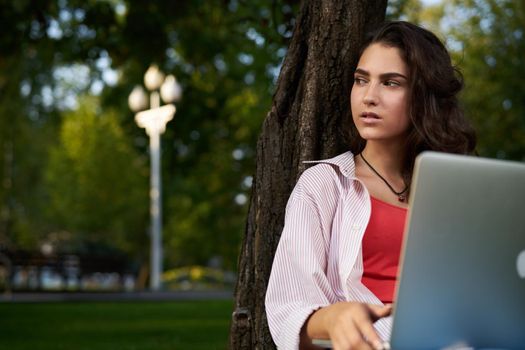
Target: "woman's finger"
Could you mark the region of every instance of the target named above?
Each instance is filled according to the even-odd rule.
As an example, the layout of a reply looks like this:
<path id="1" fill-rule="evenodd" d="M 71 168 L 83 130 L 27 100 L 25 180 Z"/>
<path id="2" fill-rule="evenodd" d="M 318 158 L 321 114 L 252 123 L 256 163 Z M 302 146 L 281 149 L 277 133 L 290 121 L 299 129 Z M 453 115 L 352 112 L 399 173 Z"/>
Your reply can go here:
<path id="1" fill-rule="evenodd" d="M 381 306 L 383 305 L 367 304 L 368 308 L 369 308 L 370 314 L 371 317 L 374 322 L 379 319 L 391 315 L 392 311 L 392 304 Z"/>
<path id="2" fill-rule="evenodd" d="M 373 326 L 372 314 L 374 311 L 366 308 L 368 307 L 363 305 L 362 311 L 356 314 L 354 319 L 356 327 L 358 331 L 362 336 L 374 349 L 379 350 L 383 349 L 382 343 L 383 343 L 381 339 Z"/>
<path id="3" fill-rule="evenodd" d="M 364 340 L 362 336 L 354 322 L 350 322 L 346 327 L 339 329 L 332 339 L 334 350 L 373 350 Z"/>

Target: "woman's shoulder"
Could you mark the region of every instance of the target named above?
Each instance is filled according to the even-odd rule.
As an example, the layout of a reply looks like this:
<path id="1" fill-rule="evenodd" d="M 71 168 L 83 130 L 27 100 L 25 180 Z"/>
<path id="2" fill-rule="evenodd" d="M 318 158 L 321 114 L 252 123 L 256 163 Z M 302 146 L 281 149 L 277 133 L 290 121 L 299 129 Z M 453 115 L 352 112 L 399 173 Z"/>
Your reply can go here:
<path id="1" fill-rule="evenodd" d="M 332 158 L 319 160 L 305 161 L 302 163 L 306 164 L 310 164 L 314 165 L 304 171 L 303 176 L 310 177 L 333 175 L 341 175 L 351 179 L 355 178 L 355 167 L 354 158 L 353 154 L 349 151 L 346 152 Z"/>
<path id="2" fill-rule="evenodd" d="M 312 195 L 321 195 L 327 192 L 340 191 L 348 181 L 355 179 L 355 166 L 352 153 L 350 152 L 346 152 L 333 158 L 313 161 L 305 161 L 306 164 L 312 164 L 312 166 L 305 170 L 300 177 L 298 181 L 298 186 L 304 191 Z"/>

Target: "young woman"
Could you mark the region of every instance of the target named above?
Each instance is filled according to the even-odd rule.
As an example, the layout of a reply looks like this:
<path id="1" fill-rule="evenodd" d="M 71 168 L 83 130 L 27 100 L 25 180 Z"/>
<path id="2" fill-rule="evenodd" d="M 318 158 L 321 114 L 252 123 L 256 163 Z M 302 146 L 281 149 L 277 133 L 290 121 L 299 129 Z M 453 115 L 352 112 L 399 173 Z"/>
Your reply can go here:
<path id="1" fill-rule="evenodd" d="M 354 82 L 350 96 L 353 125 L 349 131 L 350 151 L 331 159 L 319 161 L 303 173 L 290 197 L 286 211 L 285 225 L 274 260 L 266 297 L 266 311 L 271 332 L 276 345 L 282 349 L 313 348 L 311 340 L 317 338 L 331 339 L 335 349 L 381 349 L 383 341 L 389 339 L 391 310 L 407 207 L 408 195 L 415 158 L 421 151 L 428 150 L 466 154 L 474 152 L 475 134 L 458 105 L 457 95 L 462 87 L 461 77 L 452 64 L 447 50 L 434 34 L 418 26 L 405 22 L 387 22 L 366 40 L 354 76 Z"/>

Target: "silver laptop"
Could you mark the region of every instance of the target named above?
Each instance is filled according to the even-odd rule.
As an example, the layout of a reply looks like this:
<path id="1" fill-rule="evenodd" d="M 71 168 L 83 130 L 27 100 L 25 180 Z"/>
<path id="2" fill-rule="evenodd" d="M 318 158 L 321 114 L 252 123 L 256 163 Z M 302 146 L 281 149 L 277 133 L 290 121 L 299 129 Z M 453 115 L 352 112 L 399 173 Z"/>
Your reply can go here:
<path id="1" fill-rule="evenodd" d="M 396 350 L 419 349 L 525 349 L 525 163 L 496 160 L 431 152 L 426 152 L 417 157 L 411 193 L 410 207 L 402 254 L 400 275 L 394 307 L 393 326 L 389 348 Z"/>

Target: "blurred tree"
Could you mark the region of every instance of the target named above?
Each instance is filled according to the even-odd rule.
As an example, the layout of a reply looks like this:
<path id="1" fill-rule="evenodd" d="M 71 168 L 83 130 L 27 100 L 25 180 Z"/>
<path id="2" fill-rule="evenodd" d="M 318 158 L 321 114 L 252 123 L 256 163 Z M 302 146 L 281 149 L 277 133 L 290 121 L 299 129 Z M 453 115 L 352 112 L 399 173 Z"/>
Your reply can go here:
<path id="1" fill-rule="evenodd" d="M 173 9 L 169 2 L 152 6 L 136 2 L 129 2 L 129 11 L 128 26 L 150 32 L 142 17 L 164 17 L 171 13 L 177 13 L 165 30 L 169 46 L 158 59 L 165 72 L 174 72 L 184 88 L 183 101 L 177 104 L 178 111 L 163 137 L 164 166 L 166 174 L 163 178 L 165 193 L 165 254 L 168 265 L 207 264 L 211 258 L 226 268 L 235 269 L 254 165 L 254 145 L 264 114 L 270 104 L 272 87 L 293 26 L 295 1 L 211 2 L 194 1 L 190 6 Z M 133 66 L 128 62 L 123 68 L 132 83 L 139 82 L 145 68 Z"/>
<path id="2" fill-rule="evenodd" d="M 85 90 L 87 77 L 73 76 L 76 81 L 73 85 L 64 81 L 64 62 L 71 64 L 83 54 L 78 52 L 77 41 L 83 35 L 73 32 L 71 22 L 77 23 L 83 12 L 79 8 L 75 17 L 67 16 L 68 12 L 63 12 L 59 4 L 65 7 L 64 2 L 40 1 L 36 3 L 29 1 L 0 1 L 0 22 L 10 33 L 0 38 L 0 248 L 19 249 L 37 249 L 39 241 L 45 237 L 49 227 L 43 213 L 46 203 L 46 190 L 43 184 L 43 169 L 47 160 L 48 147 L 55 141 L 60 121 L 60 111 L 71 107 L 75 94 Z M 62 22 L 68 26 L 61 27 Z"/>
<path id="3" fill-rule="evenodd" d="M 244 240 L 239 263 L 239 275 L 235 293 L 236 303 L 230 335 L 230 345 L 232 349 L 266 349 L 274 347 L 267 325 L 264 303 L 266 289 L 274 254 L 283 227 L 285 206 L 289 195 L 298 177 L 305 168 L 303 161 L 331 157 L 345 150 L 344 137 L 341 132 L 341 125 L 351 119 L 348 95 L 351 85 L 353 70 L 358 59 L 358 51 L 365 33 L 373 28 L 384 20 L 387 0 L 319 1 L 303 1 L 289 48 L 278 81 L 271 108 L 265 119 L 257 147 L 257 159 L 256 172 Z"/>
<path id="4" fill-rule="evenodd" d="M 46 182 L 41 175 L 55 155 L 48 157 L 48 149 L 60 136 L 61 124 L 67 120 L 66 114 L 78 107 L 77 95 L 93 94 L 100 96 L 101 111 L 113 108 L 127 138 L 142 153 L 147 155 L 147 137 L 135 124 L 126 103 L 127 97 L 133 86 L 140 83 L 149 63 L 157 62 L 166 73 L 175 73 L 184 88 L 184 100 L 179 104 L 175 121 L 170 123 L 163 139 L 164 146 L 165 254 L 168 266 L 187 264 L 205 264 L 213 257 L 227 268 L 234 270 L 254 164 L 254 146 L 258 128 L 270 103 L 271 91 L 291 34 L 297 2 L 292 0 L 239 2 L 235 0 L 218 2 L 130 1 L 67 0 L 58 2 L 0 1 L 0 21 L 12 30 L 12 35 L 0 38 L 0 134 L 1 188 L 0 243 L 17 247 L 24 243 L 27 248 L 36 249 L 39 240 L 67 223 L 58 217 L 66 217 L 70 206 L 57 204 L 51 219 L 41 213 L 60 186 L 53 187 L 49 177 L 56 173 L 49 170 Z M 101 211 L 82 211 L 82 222 L 104 222 Z M 114 233 L 108 225 L 108 237 Z M 147 200 L 141 206 L 147 208 Z"/>
<path id="5" fill-rule="evenodd" d="M 420 0 L 389 0 L 387 8 L 386 19 L 391 20 L 404 20 L 414 22 L 419 22 L 419 17 L 420 17 L 423 6 Z"/>
<path id="6" fill-rule="evenodd" d="M 424 25 L 439 33 L 451 51 L 453 60 L 463 73 L 465 86 L 461 99 L 467 115 L 473 122 L 478 134 L 478 152 L 484 157 L 525 160 L 525 90 L 521 87 L 525 81 L 525 62 L 522 57 L 525 50 L 525 3 L 520 0 L 478 0 L 474 1 L 444 0 L 434 5 L 426 7 L 411 15 L 411 19 Z"/>
<path id="7" fill-rule="evenodd" d="M 478 133 L 480 154 L 484 156 L 520 160 L 525 162 L 525 90 L 522 86 L 525 82 L 525 62 L 522 57 L 525 52 L 525 3 L 520 0 L 508 0 L 458 1 L 454 0 L 445 3 L 442 26 L 455 55 L 456 60 L 463 70 L 466 86 L 462 98 L 467 113 L 474 122 Z"/>
<path id="8" fill-rule="evenodd" d="M 115 112 L 107 110 L 101 114 L 95 97 L 81 100 L 78 110 L 66 114 L 61 127 L 59 141 L 50 151 L 50 156 L 45 173 L 46 187 L 49 193 L 49 204 L 47 210 L 55 229 L 72 233 L 72 243 L 78 253 L 87 246 L 112 246 L 124 251 L 139 254 L 147 243 L 143 228 L 146 224 L 148 216 L 147 207 L 142 204 L 147 202 L 147 168 L 144 161 L 131 146 L 120 126 Z"/>
<path id="9" fill-rule="evenodd" d="M 50 7 L 50 2 L 43 1 L 31 6 L 26 2 L 18 2 L 0 1 L 0 22 L 9 34 L 0 37 L 0 248 L 33 247 L 38 241 L 39 236 L 34 234 L 35 229 L 43 222 L 39 214 L 38 205 L 34 200 L 41 192 L 39 171 L 45 159 L 45 149 L 40 146 L 46 143 L 52 133 L 50 128 L 42 123 L 38 111 L 44 108 L 42 99 L 30 99 L 31 90 L 24 78 L 38 70 L 45 71 L 49 66 L 49 61 L 45 55 L 38 59 L 39 53 L 35 50 L 34 41 L 40 33 L 38 29 L 45 19 L 42 15 L 42 9 Z M 39 75 L 35 80 L 44 81 L 43 75 Z M 51 119 L 56 115 L 49 113 L 48 117 Z M 32 40 L 23 39 L 30 36 Z M 32 22 L 34 27 L 29 27 Z"/>
<path id="10" fill-rule="evenodd" d="M 166 164 L 169 174 L 165 179 L 168 198 L 166 202 L 167 222 L 165 233 L 166 241 L 171 247 L 166 253 L 172 265 L 184 265 L 192 263 L 206 264 L 210 257 L 220 256 L 225 268 L 235 269 L 239 244 L 246 212 L 247 194 L 250 188 L 254 165 L 254 145 L 265 111 L 269 105 L 275 73 L 285 52 L 284 46 L 290 34 L 291 25 L 287 22 L 275 23 L 285 17 L 291 19 L 293 8 L 284 2 L 264 3 L 239 3 L 232 1 L 225 6 L 219 3 L 207 2 L 194 6 L 193 10 L 198 16 L 186 16 L 177 24 L 177 39 L 173 44 L 173 62 L 167 61 L 167 67 L 173 64 L 180 81 L 187 86 L 174 122 L 168 125 L 167 140 L 173 137 L 173 148 L 165 150 L 172 154 Z"/>

